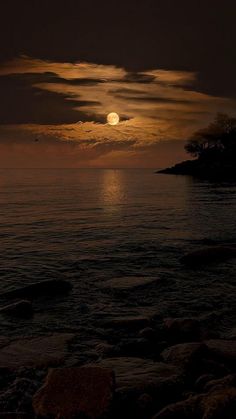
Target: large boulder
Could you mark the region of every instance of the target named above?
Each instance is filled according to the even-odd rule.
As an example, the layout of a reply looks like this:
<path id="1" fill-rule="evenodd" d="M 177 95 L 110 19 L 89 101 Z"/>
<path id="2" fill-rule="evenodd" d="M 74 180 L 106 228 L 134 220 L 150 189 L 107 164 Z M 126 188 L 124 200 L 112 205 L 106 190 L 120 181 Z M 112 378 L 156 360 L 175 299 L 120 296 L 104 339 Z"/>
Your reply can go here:
<path id="1" fill-rule="evenodd" d="M 67 354 L 67 344 L 73 339 L 74 335 L 69 333 L 56 333 L 51 335 L 34 338 L 23 338 L 12 342 L 4 346 L 0 349 L 0 368 L 7 368 L 13 370 L 23 367 L 42 368 L 50 366 L 56 366 L 63 362 Z"/>
<path id="2" fill-rule="evenodd" d="M 228 260 L 234 258 L 236 258 L 236 247 L 226 246 L 211 246 L 209 247 L 205 247 L 199 250 L 194 251 L 187 254 L 181 258 L 181 262 L 186 265 L 190 267 L 197 267 L 203 265 L 205 265 L 211 263 L 216 263 Z"/>
<path id="3" fill-rule="evenodd" d="M 95 366 L 83 366 L 85 367 L 57 369 L 50 370 L 45 383 L 33 397 L 33 406 L 36 416 L 43 418 L 56 418 L 71 419 L 74 417 L 82 417 L 88 419 L 100 419 L 106 416 L 111 408 L 111 403 L 113 398 L 114 386 L 114 378 L 113 373 L 110 369 L 106 369 Z"/>
<path id="4" fill-rule="evenodd" d="M 65 280 L 47 280 L 35 283 L 0 294 L 0 299 L 21 298 L 26 298 L 33 299 L 44 296 L 52 296 L 65 293 L 70 291 L 72 287 L 71 283 Z"/>

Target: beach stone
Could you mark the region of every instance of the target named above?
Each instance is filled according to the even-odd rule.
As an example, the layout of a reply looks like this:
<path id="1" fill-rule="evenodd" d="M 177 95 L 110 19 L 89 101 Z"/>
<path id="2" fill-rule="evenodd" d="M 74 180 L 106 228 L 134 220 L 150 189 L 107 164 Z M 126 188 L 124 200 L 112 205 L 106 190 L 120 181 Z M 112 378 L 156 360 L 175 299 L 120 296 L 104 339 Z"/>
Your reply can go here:
<path id="1" fill-rule="evenodd" d="M 207 346 L 201 343 L 192 343 L 188 343 L 178 344 L 165 349 L 161 354 L 162 358 L 165 362 L 178 365 L 188 370 L 188 373 L 194 369 L 199 370 L 199 364 L 204 357 L 208 355 L 208 350 Z"/>
<path id="2" fill-rule="evenodd" d="M 130 276 L 126 276 L 128 277 L 122 277 L 114 278 L 104 281 L 100 282 L 99 285 L 102 288 L 107 289 L 111 289 L 124 291 L 146 286 L 154 283 L 158 281 L 158 278 L 154 277 L 131 276 Z"/>
<path id="3" fill-rule="evenodd" d="M 167 339 L 172 342 L 185 342 L 196 341 L 200 339 L 201 333 L 201 327 L 200 323 L 197 319 L 189 318 L 168 318 L 164 320 L 164 330 L 166 334 Z"/>
<path id="4" fill-rule="evenodd" d="M 225 261 L 236 257 L 236 247 L 226 246 L 211 246 L 209 247 L 205 247 L 201 249 L 191 252 L 182 257 L 180 261 L 184 264 L 190 267 L 196 267 L 207 264 L 212 263 L 217 263 Z"/>
<path id="5" fill-rule="evenodd" d="M 31 299 L 38 298 L 44 296 L 55 296 L 59 294 L 63 294 L 70 291 L 72 287 L 71 283 L 65 280 L 46 280 L 39 282 L 35 283 L 19 288 L 0 294 L 0 298 L 6 298 L 4 299 L 15 298 L 27 298 Z"/>
<path id="6" fill-rule="evenodd" d="M 159 362 L 151 361 L 153 360 L 131 357 L 119 357 L 115 358 L 111 358 L 103 360 L 99 363 L 102 367 L 112 369 L 114 370 L 116 378 L 116 383 L 117 389 L 126 392 L 134 392 L 140 395 L 144 393 L 151 395 L 158 395 L 161 399 L 162 395 L 170 399 L 175 392 L 178 393 L 180 388 L 181 376 L 180 370 L 175 366 L 169 365 Z"/>
<path id="7" fill-rule="evenodd" d="M 67 345 L 73 338 L 75 334 L 63 333 L 56 333 L 48 336 L 42 336 L 34 338 L 25 338 L 14 341 L 0 349 L 0 368 L 2 367 L 10 369 L 17 369 L 21 367 L 43 368 L 58 365 L 65 360 Z"/>
<path id="8" fill-rule="evenodd" d="M 205 343 L 212 354 L 213 355 L 217 358 L 224 362 L 235 365 L 236 363 L 236 341 L 234 340 L 233 340 L 212 339 L 210 340 L 205 341 Z"/>
<path id="9" fill-rule="evenodd" d="M 0 314 L 4 314 L 14 316 L 26 318 L 32 317 L 33 313 L 33 307 L 30 301 L 26 300 L 22 300 L 5 306 L 0 308 Z"/>
<path id="10" fill-rule="evenodd" d="M 74 417 L 82 417 L 88 419 L 100 419 L 106 416 L 110 409 L 113 397 L 114 389 L 114 376 L 112 370 L 103 368 L 96 366 L 83 366 L 85 367 L 53 369 L 49 371 L 45 384 L 37 391 L 33 398 L 33 406 L 36 416 L 43 418 L 57 418 L 70 419 Z"/>

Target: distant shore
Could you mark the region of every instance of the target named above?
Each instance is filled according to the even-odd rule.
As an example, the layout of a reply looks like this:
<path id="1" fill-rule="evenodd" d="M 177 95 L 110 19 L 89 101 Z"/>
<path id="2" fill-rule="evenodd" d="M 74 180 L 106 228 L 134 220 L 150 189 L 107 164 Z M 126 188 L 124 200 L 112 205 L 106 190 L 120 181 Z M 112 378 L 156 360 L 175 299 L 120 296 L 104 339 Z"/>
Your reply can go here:
<path id="1" fill-rule="evenodd" d="M 163 174 L 186 175 L 206 179 L 224 180 L 231 181 L 236 181 L 236 164 L 222 161 L 219 160 L 211 161 L 203 159 L 196 159 L 194 160 L 187 160 L 177 164 L 171 167 L 163 169 L 156 171 L 157 174 Z"/>

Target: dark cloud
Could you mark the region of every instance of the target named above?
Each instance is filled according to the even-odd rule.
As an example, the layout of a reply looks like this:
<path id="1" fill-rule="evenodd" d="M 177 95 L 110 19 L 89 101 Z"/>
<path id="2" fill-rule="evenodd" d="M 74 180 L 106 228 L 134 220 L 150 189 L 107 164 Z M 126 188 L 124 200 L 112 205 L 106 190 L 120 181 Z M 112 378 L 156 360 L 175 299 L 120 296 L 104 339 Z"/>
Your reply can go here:
<path id="1" fill-rule="evenodd" d="M 22 53 L 28 55 L 61 62 L 74 62 L 78 60 L 107 64 L 113 64 L 139 72 L 152 68 L 175 69 L 199 72 L 199 89 L 212 95 L 236 96 L 236 48 L 236 29 L 235 25 L 236 7 L 235 0 L 200 0 L 196 1 L 182 0 L 175 1 L 171 0 L 127 0 L 124 7 L 120 0 L 81 1 L 75 0 L 3 0 L 0 5 L 0 43 L 1 59 L 5 60 L 18 55 Z"/>
<path id="2" fill-rule="evenodd" d="M 62 93 L 46 91 L 31 85 L 43 83 L 58 83 L 65 80 L 51 73 L 35 74 L 30 73 L 28 74 L 15 74 L 0 77 L 0 93 L 1 97 L 0 108 L 0 124 L 22 124 L 26 123 L 43 124 L 67 124 L 74 123 L 78 121 L 92 121 L 103 122 L 98 116 L 85 112 L 81 109 L 85 106 L 93 106 L 100 103 L 95 101 L 76 100 Z M 86 82 L 82 78 L 82 84 Z"/>

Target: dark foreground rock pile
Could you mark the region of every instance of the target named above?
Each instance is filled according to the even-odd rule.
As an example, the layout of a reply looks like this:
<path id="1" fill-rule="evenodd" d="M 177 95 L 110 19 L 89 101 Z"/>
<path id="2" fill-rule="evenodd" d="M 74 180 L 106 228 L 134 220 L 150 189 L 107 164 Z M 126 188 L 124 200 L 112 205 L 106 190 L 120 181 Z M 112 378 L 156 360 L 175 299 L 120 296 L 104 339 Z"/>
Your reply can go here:
<path id="1" fill-rule="evenodd" d="M 236 419 L 236 340 L 221 339 L 205 321 L 187 318 L 175 318 L 161 319 L 157 315 L 146 319 L 132 316 L 126 319 L 121 317 L 115 319 L 113 332 L 103 334 L 108 338 L 94 347 L 93 358 L 81 362 L 73 351 L 73 340 L 80 338 L 76 334 L 58 333 L 45 336 L 20 339 L 13 341 L 4 338 L 0 338 L 0 418 L 31 418 L 131 419 Z M 111 321 L 107 319 L 102 326 L 111 332 L 113 325 Z"/>

